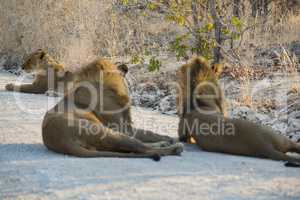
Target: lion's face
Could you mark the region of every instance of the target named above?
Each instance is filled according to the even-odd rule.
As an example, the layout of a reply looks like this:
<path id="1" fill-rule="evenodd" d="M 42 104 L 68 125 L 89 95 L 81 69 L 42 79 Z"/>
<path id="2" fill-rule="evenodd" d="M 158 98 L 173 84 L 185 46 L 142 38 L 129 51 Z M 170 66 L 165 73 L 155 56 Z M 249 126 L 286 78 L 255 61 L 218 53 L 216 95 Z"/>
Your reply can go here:
<path id="1" fill-rule="evenodd" d="M 178 111 L 180 115 L 184 113 L 189 109 L 194 109 L 201 104 L 214 105 L 215 103 L 218 108 L 219 106 L 218 110 L 222 110 L 220 101 L 222 101 L 221 94 L 221 89 L 218 83 L 218 80 L 221 73 L 221 65 L 210 65 L 203 57 L 199 57 L 193 59 L 188 63 L 182 66 L 178 71 L 180 87 L 180 91 L 177 100 Z"/>
<path id="2" fill-rule="evenodd" d="M 46 70 L 45 67 L 45 65 L 43 64 L 45 61 L 46 53 L 42 50 L 40 49 L 36 51 L 29 55 L 22 66 L 22 70 L 25 70 L 25 72 L 30 73 L 34 71 L 42 70 Z"/>

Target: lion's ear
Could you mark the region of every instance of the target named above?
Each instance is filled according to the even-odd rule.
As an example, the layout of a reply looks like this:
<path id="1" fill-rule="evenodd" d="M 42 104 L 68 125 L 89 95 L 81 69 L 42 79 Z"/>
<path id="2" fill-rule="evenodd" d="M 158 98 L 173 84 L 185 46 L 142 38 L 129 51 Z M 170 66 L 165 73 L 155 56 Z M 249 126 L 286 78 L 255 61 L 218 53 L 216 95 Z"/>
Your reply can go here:
<path id="1" fill-rule="evenodd" d="M 45 57 L 46 53 L 45 51 L 42 51 L 40 57 L 40 59 L 43 59 Z"/>
<path id="2" fill-rule="evenodd" d="M 223 65 L 221 64 L 213 64 L 212 67 L 213 72 L 219 77 L 223 71 Z"/>
<path id="3" fill-rule="evenodd" d="M 125 64 L 122 64 L 118 65 L 118 70 L 120 70 L 125 76 L 128 72 L 128 66 Z"/>

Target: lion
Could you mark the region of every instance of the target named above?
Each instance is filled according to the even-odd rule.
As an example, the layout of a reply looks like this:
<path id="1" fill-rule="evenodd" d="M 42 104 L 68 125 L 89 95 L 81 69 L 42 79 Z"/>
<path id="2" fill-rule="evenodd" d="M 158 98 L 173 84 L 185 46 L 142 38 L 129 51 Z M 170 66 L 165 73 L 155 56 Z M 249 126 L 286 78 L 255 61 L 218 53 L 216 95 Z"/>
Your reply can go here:
<path id="1" fill-rule="evenodd" d="M 43 120 L 42 131 L 43 142 L 48 149 L 58 153 L 66 154 L 81 157 L 116 157 L 139 158 L 151 158 L 155 160 L 159 160 L 160 156 L 169 155 L 180 155 L 183 150 L 183 144 L 175 142 L 173 138 L 156 134 L 150 131 L 134 128 L 132 124 L 130 108 L 130 100 L 125 80 L 125 76 L 128 70 L 126 65 L 117 66 L 109 61 L 104 59 L 98 59 L 75 73 L 74 78 L 75 85 L 71 91 L 53 108 L 47 112 Z"/>
<path id="2" fill-rule="evenodd" d="M 207 60 L 201 57 L 197 57 L 181 67 L 178 72 L 181 91 L 177 97 L 178 105 L 178 111 L 180 119 L 178 133 L 180 142 L 189 142 L 193 139 L 199 147 L 206 151 L 248 156 L 273 159 L 276 160 L 300 163 L 300 159 L 286 154 L 288 152 L 300 153 L 300 145 L 281 135 L 277 134 L 269 127 L 258 125 L 249 121 L 238 119 L 231 119 L 224 116 L 224 102 L 218 80 L 222 70 L 222 65 L 210 65 Z"/>
<path id="3" fill-rule="evenodd" d="M 35 73 L 35 78 L 33 83 L 29 84 L 15 85 L 11 83 L 5 86 L 6 90 L 11 91 L 17 91 L 25 93 L 43 94 L 47 92 L 52 91 L 57 95 L 59 93 L 66 93 L 68 85 L 73 79 L 73 73 L 65 70 L 64 66 L 60 64 L 56 61 L 47 53 L 43 49 L 39 49 L 31 54 L 30 54 L 22 66 L 22 70 L 28 73 Z"/>

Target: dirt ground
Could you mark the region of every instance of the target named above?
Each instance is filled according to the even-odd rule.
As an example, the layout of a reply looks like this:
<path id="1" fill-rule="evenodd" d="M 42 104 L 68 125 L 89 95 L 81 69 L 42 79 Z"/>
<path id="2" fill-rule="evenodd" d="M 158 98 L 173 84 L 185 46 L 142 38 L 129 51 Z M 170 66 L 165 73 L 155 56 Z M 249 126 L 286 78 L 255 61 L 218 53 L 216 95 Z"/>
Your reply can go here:
<path id="1" fill-rule="evenodd" d="M 298 168 L 285 168 L 281 162 L 245 157 L 203 152 L 194 146 L 187 145 L 181 157 L 164 157 L 159 163 L 146 159 L 97 158 L 87 159 L 76 158 L 57 154 L 48 151 L 42 143 L 41 132 L 41 123 L 44 113 L 60 99 L 41 95 L 36 95 L 7 92 L 3 90 L 5 83 L 13 81 L 17 78 L 5 72 L 0 72 L 0 103 L 1 107 L 0 120 L 0 199 L 98 199 L 120 199 L 124 200 L 145 199 L 205 199 L 270 199 L 300 199 L 300 176 Z M 178 119 L 174 116 L 163 115 L 146 109 L 133 108 L 133 117 L 135 125 L 142 128 L 150 128 L 161 134 L 176 136 Z"/>

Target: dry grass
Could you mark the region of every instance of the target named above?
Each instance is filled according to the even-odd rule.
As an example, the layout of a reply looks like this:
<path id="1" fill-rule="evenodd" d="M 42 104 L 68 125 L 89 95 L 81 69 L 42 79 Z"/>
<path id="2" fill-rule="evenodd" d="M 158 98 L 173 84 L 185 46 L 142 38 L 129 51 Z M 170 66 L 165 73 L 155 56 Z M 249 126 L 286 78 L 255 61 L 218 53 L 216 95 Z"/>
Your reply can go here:
<path id="1" fill-rule="evenodd" d="M 102 0 L 64 0 L 60 1 L 54 0 L 41 1 L 31 0 L 13 0 L 9 1 L 1 1 L 0 10 L 0 28 L 1 32 L 0 43 L 0 59 L 5 56 L 9 58 L 5 65 L 9 66 L 22 63 L 22 58 L 27 54 L 39 48 L 45 49 L 66 66 L 77 67 L 82 65 L 96 57 L 102 56 L 106 57 L 123 56 L 128 54 L 141 53 L 158 49 L 163 49 L 168 38 L 168 34 L 171 30 L 169 25 L 160 23 L 161 19 L 155 19 L 148 18 L 141 13 L 130 12 L 128 16 L 114 8 L 113 3 L 116 1 Z"/>
<path id="2" fill-rule="evenodd" d="M 240 57 L 240 63 L 233 63 L 229 60 L 227 60 L 228 63 L 225 69 L 225 74 L 233 78 L 233 80 L 238 80 L 240 85 L 239 94 L 237 95 L 235 100 L 238 105 L 244 105 L 256 110 L 263 108 L 271 109 L 275 107 L 276 101 L 269 99 L 271 101 L 266 101 L 265 99 L 257 100 L 252 97 L 252 86 L 251 81 L 256 80 L 260 80 L 265 78 L 269 78 L 274 74 L 282 74 L 282 78 L 292 77 L 290 76 L 298 77 L 298 70 L 300 69 L 299 62 L 289 50 L 289 45 L 293 42 L 300 42 L 300 16 L 290 16 L 288 19 L 279 21 L 275 24 L 272 18 L 251 30 L 244 35 L 243 42 L 240 47 L 238 53 Z M 299 93 L 300 89 L 298 81 L 291 81 L 291 85 L 286 85 L 287 90 L 295 93 Z M 259 52 L 267 52 L 276 55 L 272 60 L 269 55 L 262 56 Z"/>

